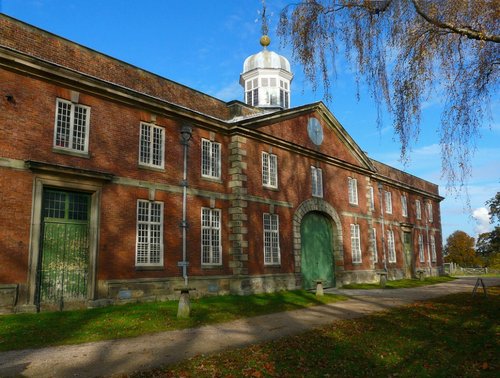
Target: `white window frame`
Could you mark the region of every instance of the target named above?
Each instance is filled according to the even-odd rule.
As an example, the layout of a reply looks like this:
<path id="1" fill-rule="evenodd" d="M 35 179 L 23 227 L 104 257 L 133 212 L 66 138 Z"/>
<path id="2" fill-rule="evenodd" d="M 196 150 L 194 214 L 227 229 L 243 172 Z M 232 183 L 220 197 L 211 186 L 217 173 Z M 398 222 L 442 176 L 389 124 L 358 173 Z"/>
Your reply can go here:
<path id="1" fill-rule="evenodd" d="M 421 208 L 421 204 L 420 200 L 416 200 L 415 202 L 416 210 L 416 218 L 417 220 L 421 220 L 422 218 Z"/>
<path id="2" fill-rule="evenodd" d="M 255 78 L 247 80 L 246 85 L 246 90 L 245 94 L 246 98 L 246 103 L 249 105 L 254 106 L 258 106 L 259 102 L 259 80 L 258 78 Z"/>
<path id="3" fill-rule="evenodd" d="M 418 238 L 419 257 L 420 262 L 423 263 L 425 262 L 425 249 L 424 245 L 423 236 L 421 233 L 419 233 Z"/>
<path id="4" fill-rule="evenodd" d="M 221 143 L 211 141 L 207 139 L 202 138 L 201 155 L 201 173 L 203 177 L 214 179 L 221 179 Z"/>
<path id="5" fill-rule="evenodd" d="M 392 230 L 388 230 L 387 233 L 388 254 L 388 259 L 389 263 L 396 263 L 397 259 L 396 257 L 396 253 L 394 235 L 394 231 Z"/>
<path id="6" fill-rule="evenodd" d="M 408 205 L 407 196 L 405 195 L 401 195 L 402 214 L 403 217 L 408 217 L 408 208 L 407 203 Z"/>
<path id="7" fill-rule="evenodd" d="M 436 250 L 436 246 L 435 239 L 434 235 L 430 235 L 430 240 L 431 256 L 431 260 L 432 262 L 436 262 L 437 258 Z"/>
<path id="8" fill-rule="evenodd" d="M 221 209 L 201 207 L 201 265 L 221 265 L 222 263 L 221 225 Z"/>
<path id="9" fill-rule="evenodd" d="M 265 152 L 262 152 L 262 182 L 263 186 L 271 188 L 278 188 L 278 172 L 277 174 L 278 169 L 277 164 L 277 156 L 273 154 Z"/>
<path id="10" fill-rule="evenodd" d="M 81 154 L 88 154 L 90 123 L 90 112 L 91 108 L 88 106 L 73 103 L 69 101 L 58 98 L 56 102 L 55 121 L 54 126 L 53 145 L 55 149 L 63 150 Z M 78 132 L 78 126 L 82 129 L 84 133 L 83 137 L 78 137 L 74 134 Z M 80 124 L 78 116 L 79 112 L 84 112 L 84 120 Z M 69 113 L 64 114 L 62 113 L 63 107 L 68 107 Z M 57 142 L 61 140 L 65 142 L 62 144 Z M 63 137 L 67 134 L 67 138 Z"/>
<path id="11" fill-rule="evenodd" d="M 164 206 L 163 202 L 144 200 L 137 200 L 136 227 L 136 242 L 135 265 L 144 267 L 153 266 L 163 266 L 164 256 L 163 258 L 164 250 L 163 240 L 164 218 L 163 212 Z M 147 212 L 147 219 L 141 219 L 141 205 Z M 156 211 L 160 221 L 152 220 L 153 212 Z M 158 252 L 158 261 L 152 261 L 154 252 Z M 141 259 L 142 255 L 144 255 L 145 259 Z"/>
<path id="12" fill-rule="evenodd" d="M 156 125 L 144 122 L 140 122 L 139 149 L 139 165 L 163 169 L 164 168 L 165 146 L 165 128 Z M 147 141 L 145 132 L 146 128 L 148 131 Z M 159 136 L 159 141 L 157 140 L 157 136 Z"/>
<path id="13" fill-rule="evenodd" d="M 279 230 L 279 217 L 277 214 L 263 213 L 263 225 L 264 261 L 264 265 L 280 265 L 280 253 Z"/>
<path id="14" fill-rule="evenodd" d="M 369 209 L 372 211 L 376 210 L 375 209 L 374 189 L 372 186 L 371 186 L 368 187 L 369 199 Z"/>
<path id="15" fill-rule="evenodd" d="M 289 85 L 287 81 L 281 80 L 280 81 L 280 104 L 284 109 L 288 109 L 290 105 L 289 98 Z"/>
<path id="16" fill-rule="evenodd" d="M 427 211 L 427 215 L 429 223 L 432 223 L 433 221 L 433 209 L 432 202 L 428 201 L 426 204 Z"/>
<path id="17" fill-rule="evenodd" d="M 355 263 L 362 263 L 362 257 L 360 241 L 360 231 L 359 224 L 350 224 L 351 244 L 351 248 L 352 262 Z"/>
<path id="18" fill-rule="evenodd" d="M 377 241 L 377 237 L 376 228 L 372 227 L 374 228 L 371 228 L 371 238 L 370 238 L 372 243 L 373 261 L 375 263 L 379 262 L 378 261 L 378 256 Z"/>
<path id="19" fill-rule="evenodd" d="M 356 205 L 358 205 L 358 196 L 357 183 L 357 179 L 356 179 L 349 177 L 348 180 L 348 192 L 349 204 Z"/>
<path id="20" fill-rule="evenodd" d="M 316 197 L 323 198 L 323 184 L 322 173 L 322 169 L 317 167 L 311 166 L 311 170 L 312 192 L 312 196 Z"/>
<path id="21" fill-rule="evenodd" d="M 385 212 L 388 214 L 392 214 L 392 193 L 389 191 L 385 191 Z"/>

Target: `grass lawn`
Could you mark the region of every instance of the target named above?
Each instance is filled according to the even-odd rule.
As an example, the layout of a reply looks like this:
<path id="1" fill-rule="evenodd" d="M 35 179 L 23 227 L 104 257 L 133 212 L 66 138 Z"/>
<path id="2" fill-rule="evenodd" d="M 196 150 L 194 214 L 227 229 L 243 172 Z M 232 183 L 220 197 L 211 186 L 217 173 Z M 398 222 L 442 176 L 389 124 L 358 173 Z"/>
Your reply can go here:
<path id="1" fill-rule="evenodd" d="M 385 289 L 393 289 L 410 288 L 424 286 L 441 283 L 452 281 L 457 278 L 446 276 L 440 276 L 438 277 L 427 277 L 423 280 L 413 279 L 404 279 L 391 281 L 387 281 Z M 361 284 L 351 284 L 343 285 L 341 289 L 380 289 L 381 287 L 379 283 L 363 283 Z"/>
<path id="2" fill-rule="evenodd" d="M 143 303 L 73 311 L 7 315 L 0 316 L 0 351 L 41 347 L 46 346 L 74 344 L 95 341 L 131 337 L 151 333 L 193 327 L 208 324 L 230 321 L 235 319 L 291 310 L 348 299 L 339 295 L 328 295 L 317 297 L 311 293 L 301 290 L 246 296 L 224 296 L 208 297 L 191 300 L 192 308 L 190 319 L 176 319 L 178 301 Z"/>
<path id="3" fill-rule="evenodd" d="M 210 356 L 198 356 L 180 364 L 133 375 L 135 377 L 295 377 L 497 377 L 500 366 L 499 320 L 500 308 L 500 287 L 490 287 L 488 291 L 488 297 L 480 296 L 472 297 L 470 293 L 452 295 L 414 304 L 353 320 L 338 321 L 329 326 L 299 335 L 241 349 L 229 351 Z"/>

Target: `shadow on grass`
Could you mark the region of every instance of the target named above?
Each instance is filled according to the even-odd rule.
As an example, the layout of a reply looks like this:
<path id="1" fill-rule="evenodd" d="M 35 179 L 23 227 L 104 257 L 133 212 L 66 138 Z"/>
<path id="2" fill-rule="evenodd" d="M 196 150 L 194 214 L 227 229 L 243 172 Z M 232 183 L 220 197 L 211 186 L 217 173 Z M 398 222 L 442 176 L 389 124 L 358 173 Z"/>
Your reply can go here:
<path id="1" fill-rule="evenodd" d="M 155 306 L 155 319 L 150 312 L 137 310 L 136 305 L 98 309 L 90 311 L 76 311 L 60 313 L 25 314 L 17 318 L 15 333 L 21 338 L 37 337 L 43 339 L 45 345 L 64 344 L 74 343 L 78 338 L 76 334 L 94 333 L 86 335 L 87 339 L 110 326 L 112 334 L 114 323 L 120 323 L 107 313 L 119 311 L 123 318 L 121 326 L 116 326 L 116 337 L 124 337 L 120 330 L 126 329 L 129 336 L 139 327 L 132 319 L 140 323 L 154 323 L 156 317 L 161 317 L 163 321 L 175 323 L 174 328 L 179 329 L 220 322 L 237 318 L 242 319 L 237 324 L 227 323 L 220 328 L 210 327 L 192 328 L 165 333 L 156 331 L 136 339 L 112 340 L 95 343 L 90 347 L 76 345 L 63 348 L 35 349 L 0 353 L 0 376 L 19 374 L 19 366 L 27 366 L 22 373 L 29 376 L 39 375 L 71 376 L 76 373 L 81 376 L 98 376 L 135 371 L 146 366 L 159 366 L 167 361 L 176 362 L 200 353 L 217 352 L 221 347 L 221 340 L 226 338 L 226 347 L 241 347 L 261 340 L 263 336 L 270 340 L 277 336 L 275 331 L 279 329 L 292 333 L 297 325 L 304 330 L 310 328 L 306 322 L 299 322 L 287 312 L 282 313 L 278 325 L 272 324 L 272 318 L 259 319 L 258 315 L 272 317 L 271 312 L 299 309 L 309 305 L 341 300 L 346 297 L 328 295 L 318 299 L 311 293 L 298 291 L 242 297 L 221 297 L 203 298 L 193 302 L 193 318 L 182 320 L 176 320 L 177 302 L 169 302 L 149 304 L 145 307 Z M 314 306 L 310 316 L 328 318 L 323 306 Z M 40 324 L 27 327 L 24 321 L 30 316 L 40 320 Z M 34 346 L 43 342 L 30 339 L 29 345 Z M 49 328 L 42 325 L 49 320 L 53 323 Z M 44 328 L 40 334 L 36 334 L 40 327 Z M 215 313 L 224 314 L 225 317 L 213 315 Z M 95 330 L 88 330 L 92 323 Z M 133 350 L 134 358 L 130 357 Z"/>
<path id="2" fill-rule="evenodd" d="M 321 305 L 348 299 L 340 295 L 334 295 L 328 294 L 323 297 L 317 297 L 312 293 L 300 290 L 294 291 L 286 291 L 275 293 L 244 296 L 231 295 L 216 297 L 206 297 L 195 300 L 192 300 L 192 317 L 197 320 L 198 324 L 211 324 L 217 322 L 221 322 L 279 312 L 290 311 L 308 307 Z"/>
<path id="3" fill-rule="evenodd" d="M 429 312 L 446 306 L 437 305 L 430 309 L 417 303 L 414 311 L 392 315 L 388 312 L 362 318 L 368 308 L 379 310 L 390 307 L 389 303 L 368 303 L 361 300 L 357 301 L 358 307 L 350 307 L 341 303 L 325 306 L 316 306 L 298 316 L 295 311 L 281 313 L 279 317 L 264 315 L 214 326 L 201 327 L 164 333 L 155 333 L 135 339 L 104 341 L 93 345 L 91 349 L 80 346 L 53 349 L 44 353 L 44 349 L 27 351 L 0 353 L 0 375 L 9 375 L 11 369 L 26 366 L 22 374 L 30 376 L 38 375 L 65 376 L 106 376 L 114 374 L 126 374 L 191 358 L 189 363 L 148 373 L 142 376 L 237 376 L 331 376 L 388 376 L 397 373 L 401 376 L 439 376 L 448 366 L 450 355 L 456 357 L 459 367 L 450 370 L 452 375 L 462 370 L 467 372 L 462 365 L 468 363 L 475 369 L 479 366 L 497 366 L 498 344 L 493 342 L 494 354 L 487 353 L 485 361 L 479 360 L 477 350 L 491 348 L 485 341 L 495 337 L 490 318 L 498 313 L 498 295 L 493 303 L 480 297 L 476 302 L 483 307 L 493 306 L 484 320 L 476 321 L 483 308 L 474 313 L 461 307 L 467 302 L 461 299 L 452 305 L 457 307 L 442 314 Z M 262 298 L 238 297 L 242 302 L 234 304 L 236 308 L 246 302 L 250 313 L 257 316 L 263 309 Z M 469 348 L 472 354 L 456 349 L 455 344 L 470 333 L 480 341 L 465 342 L 463 348 Z M 311 323 L 319 319 L 318 324 L 333 324 L 316 331 L 310 331 L 299 336 L 289 336 L 311 329 Z M 200 306 L 201 300 L 193 306 L 200 309 L 200 318 L 207 322 L 207 310 Z M 315 302 L 321 300 L 303 291 L 298 298 Z M 290 305 L 291 299 L 281 296 L 287 293 L 281 293 L 276 297 L 285 305 Z M 232 351 L 207 357 L 197 357 L 228 349 Z M 358 320 L 331 322 L 335 319 L 359 317 Z M 212 298 L 207 298 L 206 306 L 213 306 Z M 230 307 L 221 306 L 222 311 L 231 311 Z M 442 354 L 442 348 L 455 348 Z M 480 329 L 478 324 L 485 325 L 486 331 Z M 464 316 L 457 320 L 451 316 Z M 447 323 L 455 326 L 446 328 Z M 478 306 L 470 305 L 471 310 Z"/>
<path id="4" fill-rule="evenodd" d="M 164 302 L 152 304 L 130 304 L 119 306 L 85 310 L 76 310 L 60 312 L 45 312 L 37 314 L 19 314 L 0 317 L 0 351 L 27 348 L 34 348 L 45 346 L 75 344 L 90 341 L 128 337 L 174 328 L 177 308 L 177 303 Z M 161 321 L 161 326 L 157 325 Z"/>
<path id="5" fill-rule="evenodd" d="M 60 312 L 45 312 L 37 314 L 27 314 L 7 315 L 0 318 L 0 351 L 46 346 L 74 344 L 93 341 L 130 337 L 164 331 L 188 328 L 277 312 L 288 311 L 345 299 L 345 297 L 332 295 L 317 299 L 313 294 L 301 291 L 286 292 L 245 296 L 229 296 L 206 297 L 192 300 L 192 316 L 188 319 L 176 319 L 178 301 L 130 304 L 87 310 L 79 310 Z"/>
<path id="6" fill-rule="evenodd" d="M 425 286 L 448 282 L 452 281 L 456 279 L 455 277 L 443 276 L 438 277 L 428 277 L 423 280 L 415 279 L 406 279 L 387 281 L 385 289 L 391 289 L 412 288 Z M 364 290 L 377 289 L 382 289 L 379 283 L 354 283 L 352 284 L 347 284 L 342 286 L 342 289 L 360 289 Z"/>
<path id="7" fill-rule="evenodd" d="M 208 357 L 198 357 L 178 365 L 134 375 L 132 377 L 148 377 L 153 376 L 172 377 L 181 375 L 185 377 L 233 376 L 254 377 L 364 377 L 368 376 L 383 377 L 393 376 L 404 377 L 497 377 L 500 354 L 497 331 L 500 308 L 500 288 L 491 288 L 489 297 L 473 297 L 469 294 L 456 294 L 423 302 L 418 302 L 405 307 L 353 320 L 343 320 L 317 330 L 263 344 L 221 353 Z"/>

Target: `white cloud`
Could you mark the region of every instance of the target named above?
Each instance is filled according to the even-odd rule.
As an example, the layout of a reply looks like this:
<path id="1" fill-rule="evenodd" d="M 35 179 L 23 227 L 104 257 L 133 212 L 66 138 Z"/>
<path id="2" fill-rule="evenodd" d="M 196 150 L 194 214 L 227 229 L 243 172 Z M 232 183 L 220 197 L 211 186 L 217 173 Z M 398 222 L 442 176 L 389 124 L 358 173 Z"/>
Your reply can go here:
<path id="1" fill-rule="evenodd" d="M 437 143 L 413 149 L 408 153 L 409 161 L 405 163 L 401 161 L 401 155 L 399 151 L 391 151 L 375 152 L 372 156 L 377 160 L 396 168 L 400 169 L 409 173 L 435 182 L 439 184 L 441 166 L 440 147 Z"/>
<path id="2" fill-rule="evenodd" d="M 214 97 L 220 99 L 224 101 L 229 101 L 234 100 L 236 99 L 241 100 L 243 96 L 243 90 L 242 88 L 237 81 L 233 81 L 228 85 L 222 88 L 213 94 Z"/>
<path id="3" fill-rule="evenodd" d="M 472 216 L 476 221 L 476 223 L 475 232 L 479 234 L 490 231 L 490 219 L 488 211 L 485 207 L 481 207 L 476 209 L 472 212 Z"/>
<path id="4" fill-rule="evenodd" d="M 427 146 L 423 146 L 419 148 L 414 150 L 414 153 L 418 156 L 427 156 L 431 155 L 435 157 L 437 155 L 441 152 L 441 149 L 439 144 L 435 143 Z"/>

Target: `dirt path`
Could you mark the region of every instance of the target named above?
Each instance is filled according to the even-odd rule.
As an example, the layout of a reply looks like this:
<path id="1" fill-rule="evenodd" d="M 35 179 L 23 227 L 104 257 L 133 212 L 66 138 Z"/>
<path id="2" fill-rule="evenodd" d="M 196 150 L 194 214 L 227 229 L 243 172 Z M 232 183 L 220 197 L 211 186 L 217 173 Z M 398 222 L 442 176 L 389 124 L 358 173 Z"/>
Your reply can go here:
<path id="1" fill-rule="evenodd" d="M 128 339 L 113 340 L 76 345 L 6 352 L 0 353 L 0 377 L 16 376 L 31 377 L 87 377 L 108 376 L 144 370 L 176 362 L 200 354 L 205 354 L 240 347 L 297 333 L 327 324 L 339 319 L 353 318 L 420 300 L 427 299 L 453 293 L 472 291 L 476 278 L 462 278 L 448 283 L 409 289 L 385 290 L 329 290 L 327 291 L 345 294 L 352 298 L 347 301 L 304 309 L 249 318 L 226 323 L 184 330 L 165 332 Z M 500 278 L 483 278 L 487 286 L 500 285 Z"/>

